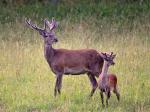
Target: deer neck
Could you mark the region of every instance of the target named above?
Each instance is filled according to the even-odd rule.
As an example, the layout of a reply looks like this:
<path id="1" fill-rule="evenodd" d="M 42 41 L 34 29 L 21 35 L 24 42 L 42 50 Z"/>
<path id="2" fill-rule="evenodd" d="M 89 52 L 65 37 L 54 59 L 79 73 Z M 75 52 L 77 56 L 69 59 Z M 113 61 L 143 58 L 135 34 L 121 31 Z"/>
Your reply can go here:
<path id="1" fill-rule="evenodd" d="M 50 64 L 52 60 L 54 55 L 54 51 L 55 51 L 53 47 L 51 46 L 53 45 L 49 45 L 45 44 L 44 47 L 44 55 L 48 63 Z"/>
<path id="2" fill-rule="evenodd" d="M 101 74 L 101 78 L 103 78 L 107 76 L 109 66 L 107 62 L 105 61 L 104 61 Z"/>

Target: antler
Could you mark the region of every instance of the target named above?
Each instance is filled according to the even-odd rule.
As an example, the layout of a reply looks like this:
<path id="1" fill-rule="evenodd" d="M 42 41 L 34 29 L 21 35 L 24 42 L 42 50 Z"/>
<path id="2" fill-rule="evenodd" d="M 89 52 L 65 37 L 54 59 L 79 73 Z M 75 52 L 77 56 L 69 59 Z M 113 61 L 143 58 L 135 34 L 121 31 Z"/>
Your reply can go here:
<path id="1" fill-rule="evenodd" d="M 54 28 L 58 27 L 57 26 L 57 22 L 53 19 L 55 18 L 52 18 L 51 23 L 46 19 L 44 20 L 45 24 L 45 28 L 46 28 L 46 24 L 49 28 L 51 32 Z"/>
<path id="2" fill-rule="evenodd" d="M 50 27 L 49 29 L 50 23 L 48 19 L 44 19 L 44 28 L 46 31 L 47 26 L 46 28 L 47 25 L 50 32 L 51 31 Z"/>
<path id="3" fill-rule="evenodd" d="M 49 20 L 45 19 L 44 20 L 44 29 L 46 30 L 47 21 Z"/>
<path id="4" fill-rule="evenodd" d="M 113 52 L 111 52 L 110 56 L 114 55 L 113 54 Z"/>
<path id="5" fill-rule="evenodd" d="M 31 19 L 27 20 L 26 18 L 25 20 L 26 24 L 30 26 L 32 26 L 30 27 L 36 30 L 40 31 L 43 30 L 41 31 L 46 30 L 41 28 L 40 28 L 36 25 L 32 23 L 31 24 Z"/>

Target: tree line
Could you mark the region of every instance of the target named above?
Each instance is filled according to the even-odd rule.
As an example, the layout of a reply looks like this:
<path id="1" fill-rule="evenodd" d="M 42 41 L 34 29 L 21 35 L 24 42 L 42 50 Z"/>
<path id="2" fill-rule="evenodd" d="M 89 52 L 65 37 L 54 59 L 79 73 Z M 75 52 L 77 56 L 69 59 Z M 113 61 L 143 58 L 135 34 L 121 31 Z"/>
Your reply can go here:
<path id="1" fill-rule="evenodd" d="M 58 0 L 2 0 L 1 3 L 3 5 L 21 5 L 32 4 L 37 3 L 46 4 L 44 5 L 51 3 L 56 4 L 60 1 Z"/>

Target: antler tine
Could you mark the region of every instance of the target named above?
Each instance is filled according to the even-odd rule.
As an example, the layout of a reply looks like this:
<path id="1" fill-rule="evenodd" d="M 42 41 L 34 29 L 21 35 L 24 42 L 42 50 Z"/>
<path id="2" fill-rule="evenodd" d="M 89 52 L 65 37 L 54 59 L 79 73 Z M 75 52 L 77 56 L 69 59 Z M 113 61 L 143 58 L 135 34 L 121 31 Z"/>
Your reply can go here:
<path id="1" fill-rule="evenodd" d="M 110 56 L 114 55 L 113 54 L 113 53 L 112 51 Z"/>
<path id="2" fill-rule="evenodd" d="M 107 53 L 105 53 L 104 54 L 107 58 Z"/>
<path id="3" fill-rule="evenodd" d="M 47 18 L 45 19 L 44 20 L 44 28 L 46 31 L 46 27 L 47 25 L 50 29 L 50 25 L 51 25 Z"/>
<path id="4" fill-rule="evenodd" d="M 50 30 L 51 31 L 57 27 L 57 23 L 54 18 L 54 16 L 51 21 L 51 24 L 47 19 L 46 23 Z"/>
<path id="5" fill-rule="evenodd" d="M 40 30 L 44 30 L 38 27 L 36 26 L 38 25 L 34 25 L 36 24 L 31 23 L 31 19 L 26 20 L 28 19 L 26 17 L 25 21 L 27 24 L 28 25 L 32 27 L 34 29 L 35 29 L 39 31 Z"/>
<path id="6" fill-rule="evenodd" d="M 31 22 L 30 18 L 28 21 L 27 18 L 25 18 L 25 21 L 27 25 L 30 25 L 30 20 Z"/>
<path id="7" fill-rule="evenodd" d="M 52 18 L 52 22 L 56 21 L 55 20 L 53 16 Z"/>
<path id="8" fill-rule="evenodd" d="M 105 55 L 107 53 L 101 52 L 100 53 L 100 54 Z"/>
<path id="9" fill-rule="evenodd" d="M 46 23 L 47 19 L 44 19 L 44 28 L 46 31 Z"/>

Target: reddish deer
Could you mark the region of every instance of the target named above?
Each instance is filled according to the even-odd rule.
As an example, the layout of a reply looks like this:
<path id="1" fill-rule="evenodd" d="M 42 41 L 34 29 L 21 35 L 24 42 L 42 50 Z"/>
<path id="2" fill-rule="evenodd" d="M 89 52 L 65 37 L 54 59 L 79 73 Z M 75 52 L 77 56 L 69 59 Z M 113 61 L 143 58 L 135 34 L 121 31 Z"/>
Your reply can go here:
<path id="1" fill-rule="evenodd" d="M 101 74 L 99 76 L 98 82 L 98 86 L 100 90 L 101 99 L 102 101 L 102 105 L 105 106 L 104 103 L 104 98 L 103 93 L 105 93 L 107 97 L 106 100 L 106 104 L 108 107 L 108 101 L 111 95 L 111 91 L 113 91 L 116 95 L 119 102 L 120 96 L 120 95 L 117 88 L 117 78 L 115 74 L 108 74 L 108 69 L 110 65 L 114 65 L 115 64 L 113 60 L 114 59 L 116 55 L 113 55 L 113 53 L 109 54 L 104 53 L 100 53 L 101 57 L 105 60 L 104 61 Z"/>
<path id="2" fill-rule="evenodd" d="M 56 28 L 57 24 L 55 20 L 53 18 L 51 22 L 49 22 L 46 18 L 44 21 L 44 27 L 43 29 L 38 27 L 34 24 L 32 24 L 30 20 L 26 20 L 27 25 L 28 25 L 33 29 L 34 29 L 39 32 L 42 37 L 43 37 L 44 43 L 44 54 L 47 61 L 52 71 L 56 76 L 56 81 L 55 85 L 54 94 L 56 96 L 58 92 L 60 95 L 61 91 L 62 81 L 63 74 L 67 75 L 71 74 L 72 75 L 78 75 L 86 73 L 87 74 L 92 86 L 92 89 L 90 95 L 91 96 L 93 95 L 98 85 L 96 80 L 94 76 L 98 77 L 101 72 L 102 67 L 103 63 L 103 59 L 97 51 L 93 49 L 72 50 L 62 49 L 55 49 L 52 47 L 53 43 L 57 42 L 58 41 L 53 31 Z M 48 27 L 48 31 L 47 29 Z"/>

